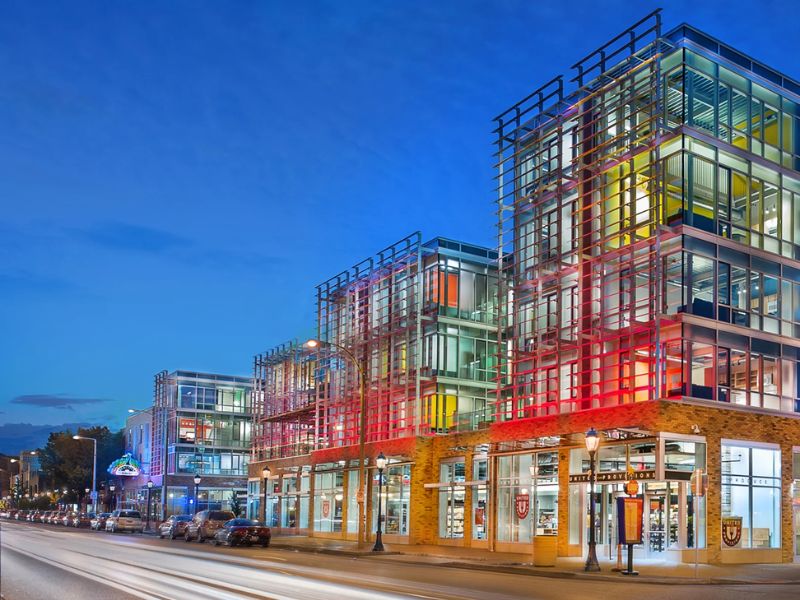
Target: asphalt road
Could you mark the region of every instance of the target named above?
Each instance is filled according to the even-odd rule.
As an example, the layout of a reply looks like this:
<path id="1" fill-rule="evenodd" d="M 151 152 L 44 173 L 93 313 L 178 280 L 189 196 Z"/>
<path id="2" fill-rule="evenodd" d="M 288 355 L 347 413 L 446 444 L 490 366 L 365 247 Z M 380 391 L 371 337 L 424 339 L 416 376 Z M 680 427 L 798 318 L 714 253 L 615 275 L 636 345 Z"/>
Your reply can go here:
<path id="1" fill-rule="evenodd" d="M 144 599 L 174 600 L 237 599 L 383 600 L 400 598 L 470 600 L 553 600 L 557 599 L 594 600 L 611 597 L 639 597 L 651 600 L 683 599 L 726 600 L 744 597 L 748 600 L 800 598 L 800 587 L 785 585 L 721 586 L 697 585 L 659 585 L 584 581 L 493 573 L 433 565 L 408 564 L 385 557 L 343 557 L 275 549 L 217 548 L 210 545 L 157 539 L 149 536 L 70 530 L 62 527 L 0 521 L 0 590 L 3 600 Z"/>

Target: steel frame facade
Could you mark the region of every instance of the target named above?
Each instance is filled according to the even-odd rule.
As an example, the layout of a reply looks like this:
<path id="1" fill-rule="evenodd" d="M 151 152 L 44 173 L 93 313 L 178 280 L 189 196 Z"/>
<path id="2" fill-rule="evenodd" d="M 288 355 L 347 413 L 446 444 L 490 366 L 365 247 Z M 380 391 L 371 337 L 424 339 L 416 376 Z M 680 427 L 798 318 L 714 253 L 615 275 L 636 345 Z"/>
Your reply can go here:
<path id="1" fill-rule="evenodd" d="M 574 65 L 576 90 L 566 95 L 563 78 L 555 78 L 497 118 L 498 243 L 502 272 L 499 379 L 496 415 L 499 421 L 565 413 L 659 398 L 664 325 L 659 310 L 661 293 L 659 265 L 662 242 L 673 234 L 660 230 L 661 183 L 659 147 L 672 133 L 664 126 L 660 60 L 665 43 L 661 38 L 660 14 L 656 11 Z"/>

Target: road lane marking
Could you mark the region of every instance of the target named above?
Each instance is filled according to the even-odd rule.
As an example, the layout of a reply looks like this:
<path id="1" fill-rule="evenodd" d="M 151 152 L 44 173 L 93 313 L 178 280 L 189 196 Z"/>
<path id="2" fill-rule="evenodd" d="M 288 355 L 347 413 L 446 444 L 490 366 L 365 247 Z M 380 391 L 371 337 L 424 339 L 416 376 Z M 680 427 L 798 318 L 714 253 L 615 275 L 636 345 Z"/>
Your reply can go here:
<path id="1" fill-rule="evenodd" d="M 249 570 L 267 572 L 291 579 L 291 583 L 298 587 L 306 587 L 310 584 L 314 587 L 332 586 L 346 589 L 350 596 L 372 590 L 373 595 L 366 594 L 366 598 L 373 598 L 375 593 L 397 595 L 437 600 L 445 597 L 455 600 L 465 600 L 469 597 L 450 590 L 432 591 L 433 596 L 416 593 L 412 582 L 399 582 L 395 579 L 384 577 L 373 578 L 368 582 L 359 574 L 347 575 L 335 569 L 288 563 L 283 569 L 269 564 L 277 559 L 286 564 L 288 559 L 273 556 L 254 558 L 244 557 L 240 555 L 228 556 L 216 549 L 198 550 L 177 549 L 174 545 L 161 543 L 138 536 L 125 539 L 108 536 L 98 536 L 96 532 L 78 531 L 66 531 L 48 528 L 28 528 L 23 526 L 9 528 L 15 532 L 38 531 L 38 538 L 46 538 L 48 533 L 65 538 L 80 540 L 89 543 L 97 541 L 134 552 L 167 553 L 186 561 L 201 560 L 213 560 Z M 72 549 L 72 551 L 93 559 L 100 558 L 110 562 L 115 562 L 139 569 L 160 572 L 168 577 L 176 577 L 175 573 L 161 571 L 155 567 L 140 566 L 129 560 L 123 563 L 96 554 L 98 548 L 93 548 L 94 554 Z M 259 590 L 252 588 L 243 588 L 239 593 L 255 592 L 260 597 L 264 597 Z M 295 570 L 294 573 L 287 571 L 286 567 Z M 346 587 L 352 585 L 355 589 Z M 273 595 L 269 598 L 279 598 Z M 52 537 L 48 542 L 52 544 Z M 357 562 L 357 557 L 352 560 Z"/>
<path id="2" fill-rule="evenodd" d="M 5 543 L 2 545 L 13 551 L 38 561 L 46 563 L 60 569 L 116 589 L 145 600 L 171 600 L 169 597 L 163 596 L 150 595 L 136 589 L 126 587 L 110 579 L 96 575 L 89 571 L 71 566 L 51 558 L 41 556 Z"/>

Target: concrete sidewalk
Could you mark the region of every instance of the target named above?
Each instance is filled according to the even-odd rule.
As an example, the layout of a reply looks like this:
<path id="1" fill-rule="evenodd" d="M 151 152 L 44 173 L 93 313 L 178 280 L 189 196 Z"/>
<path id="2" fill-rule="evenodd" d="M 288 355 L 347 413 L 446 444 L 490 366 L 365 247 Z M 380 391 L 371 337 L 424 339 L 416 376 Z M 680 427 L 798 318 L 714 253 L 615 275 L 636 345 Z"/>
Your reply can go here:
<path id="1" fill-rule="evenodd" d="M 387 544 L 384 553 L 373 553 L 371 544 L 360 549 L 356 542 L 299 536 L 274 536 L 271 547 L 288 550 L 358 557 L 371 560 L 412 564 L 437 565 L 448 568 L 457 568 L 523 575 L 603 581 L 675 584 L 725 584 L 729 585 L 762 584 L 800 584 L 800 564 L 716 565 L 699 564 L 696 579 L 694 564 L 676 564 L 661 560 L 650 559 L 637 561 L 634 567 L 639 573 L 638 577 L 628 577 L 611 570 L 617 563 L 600 559 L 601 573 L 587 573 L 583 571 L 584 558 L 559 558 L 555 567 L 533 567 L 530 554 L 491 552 L 481 549 L 443 546 Z"/>

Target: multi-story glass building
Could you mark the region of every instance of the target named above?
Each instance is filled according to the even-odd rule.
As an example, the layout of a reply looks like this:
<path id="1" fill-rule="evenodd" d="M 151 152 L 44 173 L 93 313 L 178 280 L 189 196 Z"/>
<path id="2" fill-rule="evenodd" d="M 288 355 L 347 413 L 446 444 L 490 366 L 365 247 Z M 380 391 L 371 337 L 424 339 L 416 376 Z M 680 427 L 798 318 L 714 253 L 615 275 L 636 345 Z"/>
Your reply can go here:
<path id="1" fill-rule="evenodd" d="M 358 528 L 360 494 L 365 494 L 367 530 L 374 532 L 377 483 L 374 459 L 380 451 L 389 458 L 384 499 L 387 538 L 396 543 L 457 545 L 496 551 L 528 552 L 538 535 L 562 556 L 584 556 L 590 527 L 595 527 L 601 561 L 616 560 L 616 501 L 626 480 L 639 480 L 645 533 L 636 555 L 678 561 L 729 562 L 790 562 L 800 550 L 800 84 L 686 24 L 664 33 L 656 11 L 575 64 L 571 76 L 554 78 L 496 118 L 498 247 L 496 252 L 440 240 L 424 245 L 412 236 L 318 287 L 318 346 L 313 352 L 294 344 L 256 358 L 256 435 L 250 472 L 252 507 L 263 501 L 262 468 L 269 465 L 271 476 L 266 492 L 268 520 L 287 530 L 351 537 Z M 589 459 L 583 434 L 592 427 L 600 434 L 595 494 L 589 493 Z M 689 479 L 696 469 L 708 475 L 708 490 L 695 498 Z M 368 474 L 362 488 L 358 476 L 361 441 L 365 442 Z M 359 370 L 364 373 L 364 412 L 360 405 Z M 596 506 L 596 521 L 589 524 L 590 500 Z"/>
<path id="2" fill-rule="evenodd" d="M 386 533 L 389 538 L 408 542 L 411 516 L 412 464 L 419 446 L 431 436 L 477 429 L 490 421 L 495 394 L 497 268 L 495 251 L 442 238 L 423 243 L 418 232 L 321 284 L 317 289 L 318 327 L 316 348 L 293 341 L 255 357 L 255 433 L 248 508 L 252 516 L 263 514 L 264 484 L 260 476 L 266 464 L 272 473 L 267 492 L 267 520 L 282 531 L 301 531 L 319 535 L 356 537 L 358 529 L 359 447 L 363 440 L 371 474 L 365 515 L 374 524 L 376 501 L 374 459 L 381 450 L 389 457 L 385 487 Z M 463 502 L 463 495 L 452 499 L 454 505 Z M 462 528 L 464 523 L 452 522 L 452 529 Z"/>
<path id="3" fill-rule="evenodd" d="M 154 505 L 160 507 L 161 515 L 193 513 L 197 510 L 229 508 L 234 497 L 241 498 L 244 507 L 252 421 L 252 379 L 244 377 L 179 371 L 169 373 L 165 371 L 156 375 L 154 403 L 152 409 L 152 432 L 150 476 L 154 483 Z M 200 477 L 197 496 L 195 494 L 195 475 Z"/>
<path id="4" fill-rule="evenodd" d="M 559 555 L 579 555 L 585 551 L 588 461 L 580 433 L 592 426 L 603 431 L 598 470 L 597 537 L 611 557 L 615 536 L 614 497 L 622 493 L 621 479 L 643 479 L 645 542 L 639 552 L 681 558 L 698 544 L 702 559 L 714 562 L 788 562 L 796 555 L 800 524 L 794 483 L 800 463 L 800 195 L 800 84 L 686 24 L 664 34 L 657 11 L 574 65 L 572 89 L 558 76 L 497 118 L 499 245 L 503 259 L 499 389 L 490 477 L 499 485 L 493 536 L 498 548 L 526 542 L 543 521 L 541 512 L 508 514 L 511 498 L 530 493 L 532 507 L 554 503 Z M 709 492 L 695 503 L 688 480 L 693 469 L 702 469 L 709 475 Z"/>

